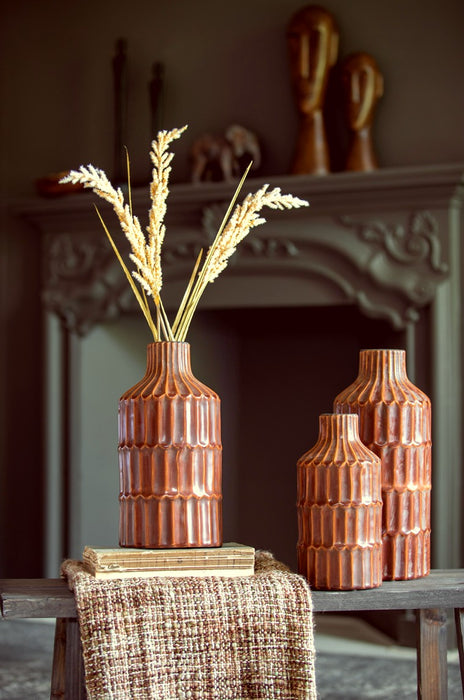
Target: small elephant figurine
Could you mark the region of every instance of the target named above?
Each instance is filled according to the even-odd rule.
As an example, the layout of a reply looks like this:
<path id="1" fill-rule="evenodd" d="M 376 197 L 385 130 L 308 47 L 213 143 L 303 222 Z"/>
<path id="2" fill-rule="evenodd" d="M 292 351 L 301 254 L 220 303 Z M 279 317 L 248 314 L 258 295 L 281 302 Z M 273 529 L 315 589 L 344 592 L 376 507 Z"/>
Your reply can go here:
<path id="1" fill-rule="evenodd" d="M 228 127 L 223 135 L 204 134 L 196 139 L 191 149 L 192 165 L 191 180 L 195 183 L 202 181 L 225 181 L 230 182 L 237 178 L 253 159 L 252 169 L 257 169 L 261 162 L 261 155 L 259 142 L 255 134 L 241 126 L 235 124 Z"/>

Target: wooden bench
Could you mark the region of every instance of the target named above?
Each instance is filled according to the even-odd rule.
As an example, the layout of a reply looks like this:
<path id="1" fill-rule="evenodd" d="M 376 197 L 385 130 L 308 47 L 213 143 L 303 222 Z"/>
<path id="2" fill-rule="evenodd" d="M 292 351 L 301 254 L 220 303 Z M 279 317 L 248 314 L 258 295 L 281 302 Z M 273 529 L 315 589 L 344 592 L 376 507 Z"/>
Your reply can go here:
<path id="1" fill-rule="evenodd" d="M 417 624 L 417 658 L 418 698 L 425 700 L 445 700 L 447 696 L 447 610 L 454 609 L 463 693 L 464 689 L 464 661 L 463 638 L 464 614 L 464 569 L 456 570 L 433 570 L 428 577 L 411 581 L 385 582 L 380 588 L 362 591 L 333 592 L 313 591 L 312 595 L 314 612 L 347 612 L 415 609 Z M 56 626 L 51 685 L 51 699 L 64 698 L 68 700 L 83 700 L 86 696 L 79 630 L 75 601 L 64 580 L 58 579 L 0 579 L 0 598 L 2 618 L 56 618 Z"/>

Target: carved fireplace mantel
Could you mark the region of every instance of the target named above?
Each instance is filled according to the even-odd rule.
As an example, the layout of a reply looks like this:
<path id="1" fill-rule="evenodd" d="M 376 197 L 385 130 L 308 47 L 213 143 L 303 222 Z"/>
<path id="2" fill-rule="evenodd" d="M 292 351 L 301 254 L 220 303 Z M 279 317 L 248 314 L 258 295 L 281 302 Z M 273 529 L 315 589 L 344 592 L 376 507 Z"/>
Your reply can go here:
<path id="1" fill-rule="evenodd" d="M 440 167 L 381 170 L 370 174 L 342 173 L 326 177 L 290 176 L 270 178 L 268 183 L 309 200 L 311 208 L 275 214 L 270 210 L 263 212 L 269 224 L 255 230 L 239 247 L 226 274 L 214 283 L 214 291 L 206 295 L 203 306 L 211 308 L 257 306 L 357 304 L 367 316 L 387 319 L 396 328 L 402 328 L 418 319 L 418 310 L 432 301 L 438 285 L 449 277 L 449 208 L 461 204 L 463 165 Z M 59 199 L 36 201 L 20 208 L 21 214 L 43 234 L 43 298 L 46 309 L 58 315 L 69 330 L 84 335 L 93 325 L 136 309 L 135 300 L 97 218 L 93 205 L 98 199 L 93 194 L 79 192 Z M 173 185 L 169 196 L 163 266 L 165 306 L 169 309 L 177 306 L 198 251 L 211 243 L 234 191 L 233 185 L 215 183 L 197 185 L 183 184 Z M 133 206 L 142 222 L 146 219 L 149 205 L 148 187 L 133 189 Z M 128 250 L 114 213 L 98 200 L 105 221 L 122 249 Z M 254 191 L 262 184 L 262 180 L 249 179 L 243 192 Z"/>
<path id="2" fill-rule="evenodd" d="M 356 304 L 365 316 L 388 320 L 395 329 L 404 329 L 409 356 L 427 355 L 434 408 L 433 433 L 434 451 L 433 520 L 436 568 L 462 567 L 462 438 L 462 341 L 461 318 L 462 290 L 462 225 L 460 213 L 464 194 L 464 163 L 452 165 L 378 170 L 372 173 L 343 173 L 326 176 L 288 176 L 268 178 L 270 185 L 307 199 L 311 207 L 287 212 L 264 211 L 268 224 L 255 230 L 239 247 L 225 273 L 209 288 L 202 301 L 202 308 L 317 306 Z M 102 230 L 93 206 L 97 201 L 92 193 L 80 193 L 49 200 L 36 200 L 20 204 L 15 211 L 41 234 L 43 242 L 43 301 L 46 309 L 59 317 L 68 337 L 84 336 L 96 324 L 135 311 L 134 297 Z M 163 266 L 165 307 L 170 311 L 177 308 L 198 251 L 210 244 L 235 189 L 226 183 L 173 185 L 169 196 Z M 148 186 L 133 189 L 133 206 L 142 223 L 146 220 L 149 202 Z M 98 204 L 107 225 L 121 248 L 126 247 L 114 213 L 99 200 Z M 430 328 L 419 333 L 423 307 L 429 307 Z M 257 190 L 263 180 L 249 179 L 243 193 Z"/>

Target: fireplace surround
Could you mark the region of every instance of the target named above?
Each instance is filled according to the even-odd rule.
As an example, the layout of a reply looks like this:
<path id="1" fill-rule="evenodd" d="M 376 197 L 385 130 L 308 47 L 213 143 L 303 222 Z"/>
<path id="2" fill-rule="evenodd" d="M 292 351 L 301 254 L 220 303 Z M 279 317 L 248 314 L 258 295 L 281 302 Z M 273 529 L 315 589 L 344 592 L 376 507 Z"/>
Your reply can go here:
<path id="1" fill-rule="evenodd" d="M 314 332 L 336 310 L 340 318 L 358 308 L 362 342 L 368 341 L 370 320 L 388 327 L 384 341 L 390 342 L 391 333 L 407 350 L 409 377 L 430 394 L 433 402 L 433 567 L 448 568 L 462 565 L 461 468 L 463 453 L 461 433 L 462 403 L 462 336 L 461 323 L 462 285 L 461 208 L 464 190 L 464 164 L 384 169 L 369 173 L 340 173 L 327 176 L 285 176 L 268 178 L 271 185 L 309 200 L 310 208 L 267 215 L 268 223 L 243 240 L 227 271 L 206 293 L 201 306 L 214 322 L 214 312 L 235 320 L 252 312 L 269 319 L 274 309 L 298 319 L 298 309 L 315 308 L 318 322 L 308 321 Z M 58 472 L 60 487 L 53 486 L 49 494 L 49 562 L 58 561 L 63 552 L 68 553 L 75 519 L 79 517 L 73 490 L 73 383 L 80 379 L 68 373 L 74 350 L 98 326 L 138 313 L 133 295 L 95 215 L 93 194 L 78 193 L 57 198 L 36 200 L 21 204 L 16 211 L 42 238 L 44 309 L 60 322 L 47 323 L 47 348 L 56 348 L 59 365 L 49 366 L 48 395 L 49 421 L 49 455 L 60 453 L 59 466 L 48 466 Z M 163 262 L 166 310 L 176 309 L 197 252 L 211 242 L 235 188 L 227 183 L 173 184 L 168 201 L 167 228 Z M 149 204 L 147 187 L 133 188 L 133 206 L 142 221 Z M 100 209 L 111 232 L 115 221 L 113 212 L 104 206 Z M 249 179 L 243 192 L 254 191 L 262 184 L 262 179 Z M 284 549 L 292 537 L 285 536 L 276 554 L 285 560 Z M 61 537 L 52 534 L 51 522 L 60 524 Z M 319 373 L 325 371 L 317 358 Z"/>

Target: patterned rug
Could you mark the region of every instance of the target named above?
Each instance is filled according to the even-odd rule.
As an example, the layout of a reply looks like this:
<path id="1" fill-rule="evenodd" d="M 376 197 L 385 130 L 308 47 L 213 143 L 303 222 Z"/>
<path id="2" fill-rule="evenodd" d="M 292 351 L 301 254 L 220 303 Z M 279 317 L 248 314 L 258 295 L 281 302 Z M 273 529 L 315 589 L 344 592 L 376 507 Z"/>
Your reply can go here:
<path id="1" fill-rule="evenodd" d="M 303 578 L 291 572 L 266 552 L 256 552 L 255 576 L 228 579 L 215 577 L 193 578 L 98 580 L 85 572 L 80 562 L 66 561 L 61 569 L 75 595 L 81 630 L 87 690 L 90 699 L 156 698 L 160 700 L 183 700 L 187 698 L 233 700 L 239 698 L 279 700 L 316 700 L 315 661 L 311 599 L 309 588 Z"/>

